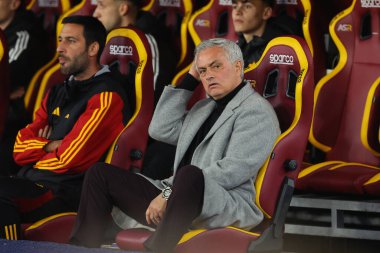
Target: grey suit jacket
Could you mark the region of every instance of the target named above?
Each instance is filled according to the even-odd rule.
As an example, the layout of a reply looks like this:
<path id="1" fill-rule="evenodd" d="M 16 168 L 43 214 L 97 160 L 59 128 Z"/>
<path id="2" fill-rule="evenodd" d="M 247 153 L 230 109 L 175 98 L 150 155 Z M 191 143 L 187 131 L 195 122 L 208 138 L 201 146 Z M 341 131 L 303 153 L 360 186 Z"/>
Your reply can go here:
<path id="1" fill-rule="evenodd" d="M 192 164 L 202 169 L 205 180 L 205 187 L 203 207 L 201 214 L 193 223 L 193 228 L 212 228 L 230 226 L 248 229 L 260 223 L 263 218 L 263 214 L 255 204 L 255 193 L 254 182 L 258 171 L 270 154 L 274 143 L 280 132 L 278 121 L 272 106 L 263 98 L 247 83 L 228 104 L 205 138 L 198 146 L 193 155 Z M 172 144 L 177 145 L 174 166 L 174 175 L 181 160 L 198 130 L 211 113 L 217 104 L 211 98 L 204 99 L 195 104 L 190 111 L 186 111 L 186 105 L 193 92 L 168 86 L 164 90 L 155 111 L 149 130 L 151 137 L 158 140 Z M 172 184 L 172 177 L 156 185 L 161 188 L 163 184 Z"/>

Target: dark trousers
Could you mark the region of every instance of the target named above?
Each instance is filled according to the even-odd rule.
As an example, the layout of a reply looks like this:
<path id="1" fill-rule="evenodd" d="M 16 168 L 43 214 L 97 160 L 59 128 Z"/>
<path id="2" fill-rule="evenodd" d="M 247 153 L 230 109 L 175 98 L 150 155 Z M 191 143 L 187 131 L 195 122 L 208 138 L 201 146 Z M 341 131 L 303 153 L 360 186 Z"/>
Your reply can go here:
<path id="1" fill-rule="evenodd" d="M 145 218 L 145 213 L 151 201 L 162 192 L 147 180 L 140 176 L 108 164 L 98 163 L 87 172 L 84 183 L 78 214 L 71 238 L 72 243 L 83 245 L 89 247 L 99 247 L 102 243 L 109 215 L 114 205 L 119 207 L 125 213 L 142 224 L 148 225 Z M 204 183 L 203 173 L 200 169 L 194 166 L 185 166 L 177 172 L 172 188 L 172 193 L 168 201 L 166 209 L 163 218 L 156 228 L 156 230 L 153 234 L 145 243 L 145 247 L 156 252 L 172 252 L 178 242 L 184 233 L 186 233 L 192 222 L 200 213 L 203 205 Z"/>
<path id="2" fill-rule="evenodd" d="M 0 238 L 10 239 L 12 240 L 21 239 L 20 223 L 29 223 L 37 221 L 48 216 L 63 212 L 77 211 L 77 205 L 58 195 L 48 187 L 41 184 L 34 183 L 33 181 L 24 178 L 12 177 L 0 177 Z"/>

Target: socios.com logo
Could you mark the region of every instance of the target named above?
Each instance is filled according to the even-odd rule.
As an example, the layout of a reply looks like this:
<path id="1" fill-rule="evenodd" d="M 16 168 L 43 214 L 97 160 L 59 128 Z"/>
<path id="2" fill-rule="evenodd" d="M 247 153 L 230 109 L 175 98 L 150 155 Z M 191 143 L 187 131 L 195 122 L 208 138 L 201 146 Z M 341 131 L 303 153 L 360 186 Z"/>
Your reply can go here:
<path id="1" fill-rule="evenodd" d="M 292 55 L 278 54 L 270 54 L 269 59 L 271 64 L 281 64 L 290 65 L 294 65 L 294 57 Z"/>
<path id="2" fill-rule="evenodd" d="M 110 45 L 110 54 L 113 55 L 133 55 L 133 50 L 132 46 L 116 45 Z"/>

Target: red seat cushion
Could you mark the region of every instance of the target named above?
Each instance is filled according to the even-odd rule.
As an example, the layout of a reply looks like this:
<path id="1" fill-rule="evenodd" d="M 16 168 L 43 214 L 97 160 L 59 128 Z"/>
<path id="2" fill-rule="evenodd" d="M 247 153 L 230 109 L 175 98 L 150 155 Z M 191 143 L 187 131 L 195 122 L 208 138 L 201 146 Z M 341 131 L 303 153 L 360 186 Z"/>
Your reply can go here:
<path id="1" fill-rule="evenodd" d="M 299 174 L 299 178 L 296 181 L 296 188 L 304 191 L 313 192 L 335 193 L 358 194 L 364 194 L 367 192 L 363 186 L 368 180 L 380 172 L 380 169 L 362 164 L 353 164 L 341 162 L 327 162 L 316 165 L 310 167 Z M 312 171 L 308 174 L 305 174 L 309 171 Z"/>
<path id="2" fill-rule="evenodd" d="M 47 241 L 61 243 L 68 243 L 69 239 L 76 217 L 76 213 L 63 213 L 55 215 L 46 218 L 31 225 L 27 224 L 22 225 L 23 234 L 23 238 L 27 240 L 40 241 Z"/>
<path id="3" fill-rule="evenodd" d="M 189 253 L 193 252 L 202 253 L 211 253 L 232 252 L 237 253 L 242 252 L 246 252 L 251 241 L 253 241 L 259 238 L 260 234 L 248 232 L 230 227 L 223 228 L 208 230 L 197 230 L 191 231 L 184 235 L 176 248 L 176 252 L 181 253 Z M 143 244 L 148 237 L 153 233 L 145 229 L 128 229 L 118 233 L 116 240 L 117 245 L 122 249 L 127 250 L 136 250 L 141 251 L 145 250 Z"/>

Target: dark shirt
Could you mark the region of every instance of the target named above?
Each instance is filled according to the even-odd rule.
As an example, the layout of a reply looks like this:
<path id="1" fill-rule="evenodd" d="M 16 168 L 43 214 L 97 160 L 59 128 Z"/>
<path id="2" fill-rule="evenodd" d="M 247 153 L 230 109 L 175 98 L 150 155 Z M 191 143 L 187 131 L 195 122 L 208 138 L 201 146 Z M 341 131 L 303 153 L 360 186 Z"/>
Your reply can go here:
<path id="1" fill-rule="evenodd" d="M 192 157 L 195 150 L 198 146 L 201 143 L 220 116 L 228 104 L 235 96 L 241 89 L 245 84 L 244 80 L 243 82 L 232 91 L 221 99 L 215 100 L 216 105 L 213 111 L 200 128 L 189 146 L 186 152 L 179 165 L 179 168 L 191 164 Z M 182 85 L 176 88 L 189 87 L 189 83 L 185 82 L 194 82 L 194 80 L 198 82 L 194 77 L 192 81 L 190 77 L 192 75 L 188 74 L 184 79 L 181 84 Z"/>

